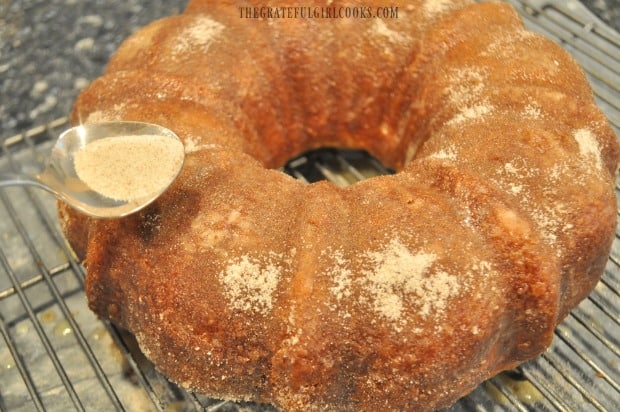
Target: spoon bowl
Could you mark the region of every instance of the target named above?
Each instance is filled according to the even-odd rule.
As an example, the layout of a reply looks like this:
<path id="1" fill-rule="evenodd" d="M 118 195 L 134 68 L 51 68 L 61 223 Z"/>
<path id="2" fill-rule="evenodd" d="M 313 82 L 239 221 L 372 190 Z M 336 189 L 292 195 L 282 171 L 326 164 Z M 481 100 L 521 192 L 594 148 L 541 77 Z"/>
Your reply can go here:
<path id="1" fill-rule="evenodd" d="M 148 123 L 124 122 L 107 122 L 86 124 L 70 128 L 61 134 L 53 147 L 45 168 L 38 174 L 22 174 L 16 173 L 0 174 L 0 186 L 34 186 L 45 190 L 79 211 L 87 215 L 100 218 L 111 218 L 122 217 L 140 210 L 150 204 L 164 192 L 175 179 L 182 168 L 184 157 L 184 147 L 176 134 L 161 126 Z M 127 139 L 137 137 L 151 138 L 165 139 L 166 155 L 181 160 L 173 163 L 174 168 L 165 176 L 165 184 L 158 185 L 156 189 L 138 197 L 118 198 L 111 197 L 92 189 L 77 172 L 75 158 L 76 154 L 95 141 L 119 138 Z M 152 159 L 152 164 L 157 167 L 158 159 Z M 123 173 L 119 169 L 116 173 Z"/>

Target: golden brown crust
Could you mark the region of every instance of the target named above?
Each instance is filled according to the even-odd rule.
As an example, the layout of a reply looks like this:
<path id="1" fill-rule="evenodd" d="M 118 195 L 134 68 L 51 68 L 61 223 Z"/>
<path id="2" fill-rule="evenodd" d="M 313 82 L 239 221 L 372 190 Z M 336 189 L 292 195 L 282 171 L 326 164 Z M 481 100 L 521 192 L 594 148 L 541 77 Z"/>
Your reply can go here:
<path id="1" fill-rule="evenodd" d="M 615 136 L 594 103 L 584 75 L 566 53 L 550 41 L 524 30 L 515 10 L 505 4 L 419 1 L 400 7 L 399 19 L 310 19 L 242 20 L 234 1 L 215 7 L 212 2 L 192 1 L 185 14 L 154 22 L 124 42 L 104 75 L 80 95 L 73 112 L 74 123 L 117 119 L 151 121 L 172 128 L 184 141 L 188 156 L 180 177 L 162 197 L 142 212 L 119 220 L 94 220 L 60 205 L 60 217 L 67 237 L 88 269 L 86 289 L 92 310 L 134 332 L 143 351 L 167 376 L 187 388 L 221 398 L 270 402 L 287 410 L 432 410 L 450 405 L 489 376 L 539 355 L 550 343 L 555 325 L 590 291 L 602 273 L 615 228 L 616 210 L 613 183 L 619 151 Z M 342 188 L 326 183 L 304 185 L 272 169 L 302 151 L 325 144 L 366 149 L 400 172 Z"/>

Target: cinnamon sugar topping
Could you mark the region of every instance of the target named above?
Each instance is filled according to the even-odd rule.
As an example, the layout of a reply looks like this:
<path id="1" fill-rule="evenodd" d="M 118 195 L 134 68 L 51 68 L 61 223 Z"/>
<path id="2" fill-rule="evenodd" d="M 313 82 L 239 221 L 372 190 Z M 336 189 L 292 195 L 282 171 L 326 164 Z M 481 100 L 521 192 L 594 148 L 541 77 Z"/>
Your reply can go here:
<path id="1" fill-rule="evenodd" d="M 542 114 L 540 106 L 536 104 L 528 104 L 524 109 L 522 113 L 523 116 L 526 117 L 534 118 L 536 119 L 541 118 Z"/>
<path id="2" fill-rule="evenodd" d="M 348 263 L 343 257 L 341 252 L 336 252 L 333 257 L 335 261 L 335 270 L 331 274 L 335 285 L 329 289 L 334 294 L 338 301 L 344 298 L 348 298 L 351 294 L 352 273 L 350 268 L 348 267 Z"/>
<path id="3" fill-rule="evenodd" d="M 88 187 L 106 197 L 117 200 L 126 201 L 134 201 L 146 198 L 159 193 L 168 186 L 177 173 L 183 162 L 183 151 L 178 146 L 182 144 L 169 138 L 155 135 L 138 135 L 105 138 L 91 142 L 75 153 L 74 164 L 77 175 Z"/>
<path id="4" fill-rule="evenodd" d="M 281 269 L 273 263 L 269 262 L 264 263 L 247 255 L 243 255 L 230 263 L 219 276 L 219 278 L 224 287 L 225 294 L 230 301 L 230 307 L 247 312 L 267 314 L 272 308 L 272 296 L 278 285 L 281 275 Z M 271 256 L 277 260 L 280 256 Z"/>
<path id="5" fill-rule="evenodd" d="M 456 150 L 453 146 L 448 146 L 444 148 L 443 148 L 437 152 L 430 155 L 429 157 L 436 159 L 454 161 L 456 161 L 458 157 Z"/>
<path id="6" fill-rule="evenodd" d="M 590 130 L 586 129 L 578 129 L 573 133 L 573 137 L 574 137 L 578 144 L 581 157 L 588 160 L 593 161 L 595 165 L 598 170 L 602 170 L 603 165 L 602 164 L 601 154 L 599 146 L 595 136 Z"/>
<path id="7" fill-rule="evenodd" d="M 464 122 L 468 120 L 474 120 L 479 119 L 493 111 L 493 106 L 488 104 L 480 104 L 464 108 L 455 116 L 451 120 L 446 123 L 449 124 L 456 124 Z"/>
<path id="8" fill-rule="evenodd" d="M 176 37 L 177 43 L 175 51 L 180 54 L 191 50 L 200 49 L 201 52 L 206 52 L 210 45 L 214 42 L 224 29 L 224 25 L 206 16 L 197 16 L 194 23 L 184 28 L 182 34 Z"/>
<path id="9" fill-rule="evenodd" d="M 480 69 L 468 67 L 453 71 L 449 78 L 449 87 L 444 91 L 447 95 L 449 104 L 457 109 L 457 113 L 446 123 L 451 125 L 461 123 L 470 120 L 477 120 L 492 112 L 494 108 L 484 96 L 486 73 Z"/>
<path id="10" fill-rule="evenodd" d="M 448 304 L 450 299 L 458 294 L 463 286 L 457 278 L 439 267 L 437 254 L 422 251 L 412 252 L 398 239 L 392 239 L 383 249 L 363 253 L 359 262 L 346 260 L 339 251 L 331 253 L 333 269 L 330 273 L 334 286 L 329 288 L 338 303 L 353 296 L 350 290 L 360 287 L 363 291 L 357 300 L 360 305 L 367 305 L 381 316 L 391 322 L 404 322 L 403 313 L 406 306 L 415 306 L 420 316 L 424 318 L 431 316 L 441 316 Z M 355 276 L 351 268 L 362 264 L 361 277 Z M 436 269 L 431 271 L 431 266 Z"/>
<path id="11" fill-rule="evenodd" d="M 440 313 L 446 308 L 449 299 L 459 293 L 460 285 L 456 277 L 440 270 L 429 273 L 431 266 L 436 265 L 437 258 L 435 254 L 423 252 L 413 253 L 397 239 L 393 239 L 383 250 L 366 253 L 372 264 L 372 269 L 366 272 L 367 286 L 373 300 L 374 310 L 384 317 L 392 321 L 400 320 L 405 304 L 418 306 L 420 315 L 425 318 L 432 313 Z"/>
<path id="12" fill-rule="evenodd" d="M 446 12 L 451 9 L 453 1 L 449 0 L 427 0 L 422 7 L 424 13 L 427 17 L 431 17 L 437 14 Z"/>
<path id="13" fill-rule="evenodd" d="M 391 29 L 387 26 L 383 20 L 377 19 L 374 23 L 373 27 L 375 34 L 382 36 L 392 43 L 405 43 L 410 41 L 409 37 L 401 32 Z"/>

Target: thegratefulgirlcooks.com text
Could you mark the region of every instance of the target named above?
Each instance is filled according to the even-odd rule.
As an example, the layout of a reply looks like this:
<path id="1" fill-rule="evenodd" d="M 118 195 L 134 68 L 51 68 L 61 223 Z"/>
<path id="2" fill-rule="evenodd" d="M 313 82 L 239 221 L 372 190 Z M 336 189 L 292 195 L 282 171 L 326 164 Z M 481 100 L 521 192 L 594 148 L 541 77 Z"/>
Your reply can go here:
<path id="1" fill-rule="evenodd" d="M 349 19 L 355 18 L 368 19 L 372 18 L 391 19 L 398 18 L 398 6 L 382 7 L 358 6 L 253 6 L 251 7 L 239 6 L 239 18 L 256 19 Z"/>

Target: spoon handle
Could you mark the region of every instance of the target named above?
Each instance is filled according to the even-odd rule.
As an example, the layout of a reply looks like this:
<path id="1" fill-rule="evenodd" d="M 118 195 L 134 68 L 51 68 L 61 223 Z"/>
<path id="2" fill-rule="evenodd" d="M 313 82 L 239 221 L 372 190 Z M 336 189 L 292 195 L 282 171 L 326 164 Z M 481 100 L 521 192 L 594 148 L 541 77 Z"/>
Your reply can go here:
<path id="1" fill-rule="evenodd" d="M 50 192 L 50 188 L 46 185 L 39 181 L 37 177 L 29 175 L 16 173 L 0 173 L 0 187 L 15 186 L 35 186 L 41 188 Z"/>

